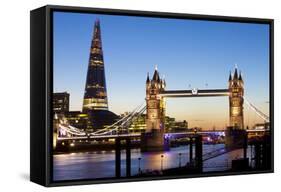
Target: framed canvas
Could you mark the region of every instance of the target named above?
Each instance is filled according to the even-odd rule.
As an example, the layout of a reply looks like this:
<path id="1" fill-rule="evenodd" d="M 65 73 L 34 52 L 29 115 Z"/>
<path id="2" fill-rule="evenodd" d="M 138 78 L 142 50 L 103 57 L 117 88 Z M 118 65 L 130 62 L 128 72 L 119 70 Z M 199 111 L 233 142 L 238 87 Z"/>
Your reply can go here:
<path id="1" fill-rule="evenodd" d="M 269 19 L 200 15 L 176 13 L 153 12 L 58 6 L 49 5 L 31 11 L 31 104 L 30 177 L 31 181 L 46 186 L 52 186 L 166 179 L 245 174 L 273 172 L 273 106 L 273 20 Z"/>

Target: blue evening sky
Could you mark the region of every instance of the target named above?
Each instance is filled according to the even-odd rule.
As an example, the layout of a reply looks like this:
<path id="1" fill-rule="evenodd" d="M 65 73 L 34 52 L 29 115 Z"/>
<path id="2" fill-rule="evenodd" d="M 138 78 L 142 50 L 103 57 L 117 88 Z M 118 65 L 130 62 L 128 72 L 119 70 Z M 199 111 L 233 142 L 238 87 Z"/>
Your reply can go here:
<path id="1" fill-rule="evenodd" d="M 268 115 L 269 107 L 269 52 L 269 25 L 263 24 L 237 23 L 208 21 L 137 17 L 54 12 L 54 92 L 66 91 L 70 93 L 70 110 L 81 110 L 88 64 L 90 46 L 93 33 L 94 22 L 98 18 L 101 24 L 102 37 L 109 107 L 111 111 L 119 114 L 130 111 L 144 101 L 145 95 L 145 83 L 147 72 L 152 75 L 156 64 L 161 75 L 165 75 L 168 90 L 175 89 L 204 88 L 227 88 L 227 83 L 230 70 L 234 70 L 235 63 L 242 72 L 245 84 L 245 96 L 264 112 Z M 228 97 L 220 98 L 180 98 L 167 100 L 167 114 L 179 120 L 188 120 L 191 126 L 198 126 L 205 127 L 210 126 L 221 127 L 228 123 Z M 249 109 L 245 106 L 245 124 L 252 124 L 260 119 L 252 112 L 248 113 Z"/>

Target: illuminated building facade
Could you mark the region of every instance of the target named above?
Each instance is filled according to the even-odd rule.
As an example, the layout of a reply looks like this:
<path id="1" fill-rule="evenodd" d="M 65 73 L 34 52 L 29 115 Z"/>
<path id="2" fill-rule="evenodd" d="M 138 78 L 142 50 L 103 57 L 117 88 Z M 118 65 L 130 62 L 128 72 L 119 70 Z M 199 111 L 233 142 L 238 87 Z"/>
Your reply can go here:
<path id="1" fill-rule="evenodd" d="M 232 127 L 236 127 L 240 129 L 243 129 L 244 127 L 243 108 L 244 98 L 244 83 L 243 81 L 241 71 L 238 76 L 238 72 L 237 69 L 236 67 L 233 76 L 230 73 L 229 78 L 229 106 L 230 114 L 229 112 L 230 120 L 230 126 Z"/>
<path id="2" fill-rule="evenodd" d="M 138 133 L 145 132 L 146 128 L 146 114 L 143 114 L 135 120 L 129 128 L 129 132 L 132 133 Z"/>
<path id="3" fill-rule="evenodd" d="M 165 119 L 165 131 L 166 133 L 179 132 L 184 132 L 188 131 L 188 123 L 186 120 L 180 121 L 176 121 L 176 119 L 172 117 L 166 116 Z M 145 132 L 146 128 L 146 114 L 143 114 L 137 118 L 132 124 L 129 128 L 129 132 L 132 133 L 140 133 Z M 121 117 L 123 117 L 127 114 L 122 114 Z"/>
<path id="4" fill-rule="evenodd" d="M 69 111 L 69 93 L 65 92 L 62 92 L 58 93 L 53 93 L 53 112 L 56 113 L 64 113 Z"/>
<path id="5" fill-rule="evenodd" d="M 100 23 L 98 19 L 95 23 L 92 42 L 91 41 L 90 55 L 89 59 L 87 75 L 85 89 L 83 104 L 83 112 L 87 112 L 89 110 L 108 110 L 108 103 L 105 78 L 104 63 L 102 45 L 101 34 Z"/>
<path id="6" fill-rule="evenodd" d="M 96 20 L 93 33 L 93 38 L 91 44 L 90 52 L 86 82 L 83 102 L 83 106 L 82 113 L 87 114 L 91 125 L 91 129 L 87 129 L 91 132 L 100 129 L 104 128 L 105 126 L 113 124 L 118 118 L 118 116 L 112 112 L 108 110 L 108 102 L 106 84 L 104 63 L 102 45 L 100 24 L 99 20 Z"/>
<path id="7" fill-rule="evenodd" d="M 176 121 L 176 119 L 168 116 L 166 116 L 165 119 L 165 132 L 171 133 L 174 132 L 184 132 L 188 131 L 188 122 L 186 120 L 180 121 Z"/>
<path id="8" fill-rule="evenodd" d="M 64 115 L 68 123 L 73 126 L 77 128 L 83 130 L 81 131 L 91 132 L 93 131 L 92 128 L 91 124 L 89 120 L 88 114 L 86 113 L 81 113 L 81 111 L 68 111 L 70 112 L 66 112 Z"/>

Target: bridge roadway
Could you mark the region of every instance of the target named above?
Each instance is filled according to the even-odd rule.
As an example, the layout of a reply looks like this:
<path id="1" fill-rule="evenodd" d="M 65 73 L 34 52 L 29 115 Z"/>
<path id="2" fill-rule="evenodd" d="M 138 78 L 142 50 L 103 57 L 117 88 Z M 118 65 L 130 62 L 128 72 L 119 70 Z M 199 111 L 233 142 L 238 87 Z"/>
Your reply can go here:
<path id="1" fill-rule="evenodd" d="M 59 142 L 60 141 L 77 140 L 94 140 L 105 139 L 124 138 L 139 138 L 141 135 L 141 133 L 132 133 L 128 134 L 124 134 L 106 135 L 97 135 L 85 136 L 67 137 L 58 137 Z M 197 135 L 195 134 L 206 135 L 214 133 L 224 133 L 225 130 L 216 130 L 214 131 L 207 131 L 189 132 L 170 133 L 165 133 L 166 136 L 174 138 L 191 137 Z M 264 130 L 260 129 L 262 130 L 248 130 L 246 131 L 250 133 L 259 132 L 263 132 L 268 130 Z"/>

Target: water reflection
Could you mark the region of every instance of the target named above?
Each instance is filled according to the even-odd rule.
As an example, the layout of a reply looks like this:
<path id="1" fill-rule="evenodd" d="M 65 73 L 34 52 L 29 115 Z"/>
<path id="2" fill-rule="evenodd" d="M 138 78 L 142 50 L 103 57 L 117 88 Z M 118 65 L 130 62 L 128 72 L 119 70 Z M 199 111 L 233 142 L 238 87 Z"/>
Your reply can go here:
<path id="1" fill-rule="evenodd" d="M 63 180 L 86 179 L 106 178 L 115 176 L 115 153 L 113 149 L 112 151 L 87 152 L 81 153 L 75 153 L 54 155 L 53 162 L 53 176 L 54 180 Z M 173 148 L 169 151 L 163 152 L 149 152 L 141 153 L 139 149 L 132 149 L 131 154 L 131 174 L 135 175 L 142 171 L 142 172 L 156 170 L 161 170 L 161 166 L 164 169 L 173 168 L 186 165 L 189 161 L 189 146 L 182 146 L 180 147 Z M 213 171 L 223 171 L 228 169 L 231 164 L 231 159 L 241 158 L 243 154 L 243 150 L 237 150 L 230 153 L 222 155 L 204 162 L 203 169 L 204 172 Z M 126 169 L 126 164 L 125 151 L 121 151 L 121 175 L 125 177 Z M 215 145 L 203 145 L 203 154 L 217 149 L 223 147 L 223 144 L 219 144 Z M 248 149 L 248 156 L 250 152 Z"/>

